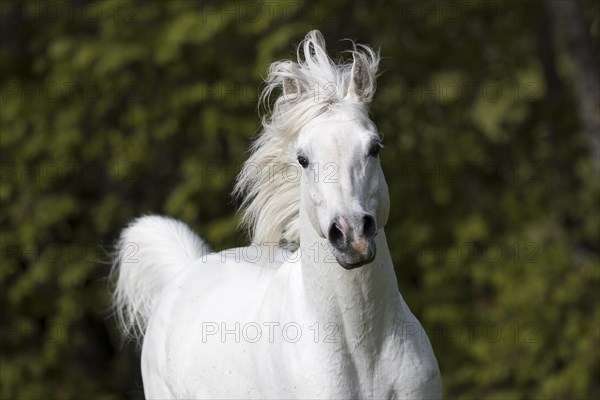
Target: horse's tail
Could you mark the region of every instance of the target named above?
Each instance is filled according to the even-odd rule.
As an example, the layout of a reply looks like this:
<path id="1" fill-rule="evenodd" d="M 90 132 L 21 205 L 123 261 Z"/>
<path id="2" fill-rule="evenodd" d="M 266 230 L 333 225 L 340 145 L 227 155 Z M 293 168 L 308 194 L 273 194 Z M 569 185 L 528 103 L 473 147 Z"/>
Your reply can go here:
<path id="1" fill-rule="evenodd" d="M 116 287 L 113 297 L 113 305 L 117 319 L 124 333 L 137 339 L 143 337 L 149 319 L 165 287 L 184 268 L 207 253 L 208 249 L 204 242 L 183 223 L 174 219 L 158 216 L 145 216 L 135 220 L 122 232 L 118 247 L 118 254 L 111 272 L 111 276 L 116 276 Z"/>

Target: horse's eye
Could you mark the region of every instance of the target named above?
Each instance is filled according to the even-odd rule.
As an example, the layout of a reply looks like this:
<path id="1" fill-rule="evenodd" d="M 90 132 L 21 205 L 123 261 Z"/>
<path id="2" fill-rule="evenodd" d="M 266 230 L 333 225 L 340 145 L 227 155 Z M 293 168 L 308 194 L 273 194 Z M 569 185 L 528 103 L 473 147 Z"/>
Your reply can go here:
<path id="1" fill-rule="evenodd" d="M 378 157 L 379 154 L 382 147 L 381 143 L 374 143 L 369 150 L 369 151 L 368 155 L 372 157 Z"/>
<path id="2" fill-rule="evenodd" d="M 306 168 L 307 167 L 309 163 L 308 159 L 304 156 L 300 155 L 298 155 L 298 158 L 297 158 L 300 165 L 304 168 Z"/>

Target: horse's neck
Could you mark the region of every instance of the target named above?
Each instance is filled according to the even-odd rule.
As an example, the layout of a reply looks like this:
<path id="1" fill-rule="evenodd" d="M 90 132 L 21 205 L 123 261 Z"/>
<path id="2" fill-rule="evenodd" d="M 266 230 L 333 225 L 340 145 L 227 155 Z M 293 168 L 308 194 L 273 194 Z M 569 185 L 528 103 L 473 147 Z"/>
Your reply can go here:
<path id="1" fill-rule="evenodd" d="M 364 339 L 366 333 L 370 332 L 370 340 L 377 341 L 384 338 L 394 330 L 395 324 L 401 324 L 407 317 L 407 310 L 399 293 L 391 258 L 383 229 L 378 232 L 376 239 L 377 253 L 373 263 L 351 270 L 345 270 L 335 261 L 327 241 L 317 235 L 305 214 L 302 210 L 300 214 L 302 275 L 303 289 L 310 312 L 323 322 L 334 323 L 346 333 L 353 332 Z"/>

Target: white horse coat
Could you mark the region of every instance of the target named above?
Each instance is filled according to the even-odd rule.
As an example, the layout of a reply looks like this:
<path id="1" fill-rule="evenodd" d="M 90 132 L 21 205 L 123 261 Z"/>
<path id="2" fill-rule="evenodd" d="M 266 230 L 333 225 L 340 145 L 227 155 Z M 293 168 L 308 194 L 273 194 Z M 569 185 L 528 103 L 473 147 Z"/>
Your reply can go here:
<path id="1" fill-rule="evenodd" d="M 299 63 L 284 61 L 271 66 L 266 95 L 276 87 L 284 89 L 238 181 L 237 192 L 244 197 L 245 219 L 258 245 L 211 254 L 202 241 L 181 222 L 158 216 L 142 217 L 131 224 L 121 235 L 121 254 L 113 272 L 118 275 L 115 299 L 117 314 L 126 331 L 143 338 L 141 369 L 147 398 L 214 398 L 425 399 L 441 398 L 441 383 L 438 365 L 425 332 L 400 295 L 383 228 L 389 211 L 389 199 L 378 157 L 380 141 L 374 124 L 368 119 L 367 106 L 373 95 L 378 56 L 366 47 L 354 51 L 354 63 L 335 65 L 326 55 L 320 33 L 311 31 L 299 49 Z M 281 177 L 248 176 L 249 168 L 273 162 Z M 326 98 L 315 97 L 307 88 L 333 81 L 337 89 Z"/>

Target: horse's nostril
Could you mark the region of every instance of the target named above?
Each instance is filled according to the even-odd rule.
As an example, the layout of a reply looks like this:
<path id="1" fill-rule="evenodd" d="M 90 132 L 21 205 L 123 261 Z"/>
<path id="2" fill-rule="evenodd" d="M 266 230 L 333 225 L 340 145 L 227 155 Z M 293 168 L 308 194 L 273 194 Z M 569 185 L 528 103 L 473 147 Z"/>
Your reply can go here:
<path id="1" fill-rule="evenodd" d="M 363 231 L 363 235 L 369 237 L 374 236 L 376 232 L 376 225 L 375 221 L 373 217 L 369 215 L 365 215 L 364 219 L 363 217 L 364 222 Z"/>
<path id="2" fill-rule="evenodd" d="M 329 229 L 328 236 L 330 241 L 332 245 L 339 249 L 343 248 L 345 243 L 345 240 L 343 232 L 342 232 L 337 223 L 333 222 L 335 223 L 332 223 Z"/>

